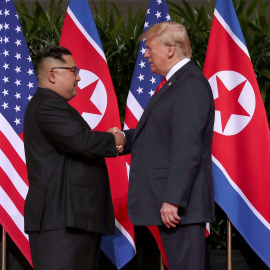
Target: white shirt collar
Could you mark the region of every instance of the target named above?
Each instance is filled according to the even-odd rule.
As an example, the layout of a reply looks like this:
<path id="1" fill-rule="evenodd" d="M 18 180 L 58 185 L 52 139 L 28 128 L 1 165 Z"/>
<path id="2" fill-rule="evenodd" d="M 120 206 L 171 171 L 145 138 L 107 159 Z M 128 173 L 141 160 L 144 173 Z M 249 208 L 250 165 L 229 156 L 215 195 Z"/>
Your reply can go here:
<path id="1" fill-rule="evenodd" d="M 171 69 L 166 76 L 166 80 L 168 81 L 172 75 L 187 63 L 190 61 L 190 58 L 184 58 L 184 59 L 180 61 L 171 68 Z"/>

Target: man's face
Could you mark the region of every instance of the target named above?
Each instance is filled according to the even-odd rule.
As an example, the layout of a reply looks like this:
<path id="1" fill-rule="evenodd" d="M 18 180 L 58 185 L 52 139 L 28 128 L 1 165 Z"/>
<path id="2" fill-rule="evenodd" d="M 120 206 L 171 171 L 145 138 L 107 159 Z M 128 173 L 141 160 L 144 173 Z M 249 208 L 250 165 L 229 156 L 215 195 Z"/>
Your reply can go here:
<path id="1" fill-rule="evenodd" d="M 150 62 L 151 72 L 156 73 L 163 76 L 166 76 L 168 72 L 169 71 L 167 67 L 168 57 L 168 46 L 160 44 L 158 41 L 157 37 L 154 36 L 146 41 L 146 50 L 144 56 L 145 58 L 149 58 L 148 59 L 149 64 Z"/>
<path id="2" fill-rule="evenodd" d="M 72 56 L 70 55 L 66 55 L 62 57 L 65 59 L 66 63 L 60 64 L 57 69 L 52 68 L 56 78 L 57 88 L 57 93 L 61 96 L 67 101 L 71 100 L 72 98 L 76 96 L 77 92 L 77 87 L 78 83 L 81 79 L 79 75 L 80 74 L 76 74 L 76 65 L 74 60 Z M 65 69 L 66 67 L 70 69 Z"/>

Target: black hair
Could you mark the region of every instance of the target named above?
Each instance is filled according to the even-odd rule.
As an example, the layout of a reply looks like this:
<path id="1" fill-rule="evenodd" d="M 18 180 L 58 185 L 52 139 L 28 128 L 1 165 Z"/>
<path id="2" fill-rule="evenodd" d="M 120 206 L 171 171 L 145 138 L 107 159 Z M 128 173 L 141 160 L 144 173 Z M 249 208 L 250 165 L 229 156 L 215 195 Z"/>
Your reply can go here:
<path id="1" fill-rule="evenodd" d="M 64 58 L 63 59 L 63 55 L 72 55 L 70 51 L 67 48 L 59 46 L 48 46 L 46 47 L 45 47 L 38 52 L 36 56 L 37 63 L 37 67 L 39 67 L 40 63 L 46 58 L 52 58 L 58 60 L 59 60 L 64 63 L 66 62 Z"/>

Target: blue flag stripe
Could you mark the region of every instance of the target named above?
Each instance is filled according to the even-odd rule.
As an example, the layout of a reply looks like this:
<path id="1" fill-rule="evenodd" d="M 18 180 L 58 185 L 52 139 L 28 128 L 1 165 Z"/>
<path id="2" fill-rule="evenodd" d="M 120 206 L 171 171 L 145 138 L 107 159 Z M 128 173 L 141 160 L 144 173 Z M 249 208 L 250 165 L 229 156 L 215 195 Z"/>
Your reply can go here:
<path id="1" fill-rule="evenodd" d="M 71 0 L 69 4 L 69 6 L 72 11 L 77 19 L 87 32 L 98 45 L 99 46 L 102 51 L 103 49 L 98 32 L 96 26 L 95 22 L 90 9 L 89 5 L 87 1 L 81 1 Z M 81 11 L 84 10 L 84 14 L 91 14 L 88 16 L 81 16 Z"/>
<path id="2" fill-rule="evenodd" d="M 215 9 L 218 11 L 221 16 L 229 26 L 235 35 L 240 39 L 243 44 L 247 47 L 245 41 L 240 25 L 237 17 L 236 12 L 234 8 L 233 4 L 229 5 L 224 3 L 223 1 L 217 1 Z"/>
<path id="3" fill-rule="evenodd" d="M 115 231 L 115 235 L 109 235 L 105 237 L 102 237 L 101 245 L 101 249 L 114 264 L 117 268 L 118 269 L 120 269 L 134 257 L 136 253 L 136 251 L 128 240 L 116 226 Z M 115 252 L 115 246 L 119 249 Z"/>
<path id="4" fill-rule="evenodd" d="M 215 200 L 228 216 L 230 220 L 237 230 L 241 231 L 241 234 L 248 243 L 257 253 L 260 258 L 267 264 L 270 260 L 269 244 L 270 242 L 270 232 L 254 214 L 242 198 L 235 189 L 231 186 L 229 182 L 223 173 L 213 161 L 213 172 L 215 179 L 218 179 L 218 185 L 215 185 Z M 250 228 L 253 228 L 251 234 L 250 232 Z"/>

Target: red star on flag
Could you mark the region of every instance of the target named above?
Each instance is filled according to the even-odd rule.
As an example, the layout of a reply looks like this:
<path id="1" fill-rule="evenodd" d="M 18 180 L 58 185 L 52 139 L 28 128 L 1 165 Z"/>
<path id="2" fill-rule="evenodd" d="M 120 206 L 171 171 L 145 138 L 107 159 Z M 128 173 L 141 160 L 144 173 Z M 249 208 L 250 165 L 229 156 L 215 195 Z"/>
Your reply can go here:
<path id="1" fill-rule="evenodd" d="M 78 86 L 77 95 L 77 96 L 70 101 L 69 104 L 77 109 L 77 111 L 81 114 L 85 112 L 85 113 L 89 113 L 93 114 L 102 115 L 102 114 L 92 101 L 90 100 L 96 88 L 97 84 L 99 80 L 96 80 L 96 81 L 92 83 L 86 87 L 81 90 Z"/>
<path id="2" fill-rule="evenodd" d="M 219 97 L 215 99 L 215 109 L 221 113 L 222 129 L 223 132 L 232 114 L 237 115 L 250 116 L 238 101 L 240 95 L 246 83 L 246 80 L 236 86 L 236 87 L 229 91 L 227 88 L 220 79 L 219 77 L 216 77 L 217 81 L 217 85 L 219 94 Z"/>

